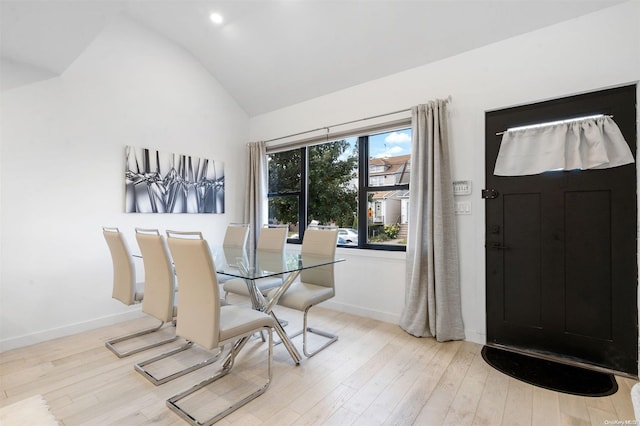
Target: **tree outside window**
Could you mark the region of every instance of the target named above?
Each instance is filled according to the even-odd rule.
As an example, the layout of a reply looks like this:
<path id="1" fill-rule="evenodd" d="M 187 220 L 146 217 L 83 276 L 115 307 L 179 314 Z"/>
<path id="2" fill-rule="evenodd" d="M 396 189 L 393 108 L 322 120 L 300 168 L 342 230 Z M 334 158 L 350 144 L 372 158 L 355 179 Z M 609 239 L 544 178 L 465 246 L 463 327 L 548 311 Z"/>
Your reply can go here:
<path id="1" fill-rule="evenodd" d="M 289 224 L 290 242 L 299 242 L 308 226 L 334 226 L 341 229 L 338 245 L 393 250 L 405 250 L 408 224 L 410 153 L 411 129 L 402 129 L 391 132 L 348 138 L 269 154 L 269 222 L 276 224 Z M 358 237 L 366 234 L 366 238 Z"/>

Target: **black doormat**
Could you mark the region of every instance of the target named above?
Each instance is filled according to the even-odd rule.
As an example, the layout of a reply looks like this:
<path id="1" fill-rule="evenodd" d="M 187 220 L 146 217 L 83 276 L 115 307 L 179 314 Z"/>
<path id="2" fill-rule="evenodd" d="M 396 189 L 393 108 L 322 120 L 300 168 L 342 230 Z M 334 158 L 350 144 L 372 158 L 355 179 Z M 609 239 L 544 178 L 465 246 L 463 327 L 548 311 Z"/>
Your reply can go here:
<path id="1" fill-rule="evenodd" d="M 555 362 L 495 348 L 484 346 L 481 352 L 484 360 L 490 365 L 500 371 L 510 376 L 530 384 L 555 391 L 582 396 L 598 397 L 612 395 L 618 390 L 618 385 L 613 375 Z"/>

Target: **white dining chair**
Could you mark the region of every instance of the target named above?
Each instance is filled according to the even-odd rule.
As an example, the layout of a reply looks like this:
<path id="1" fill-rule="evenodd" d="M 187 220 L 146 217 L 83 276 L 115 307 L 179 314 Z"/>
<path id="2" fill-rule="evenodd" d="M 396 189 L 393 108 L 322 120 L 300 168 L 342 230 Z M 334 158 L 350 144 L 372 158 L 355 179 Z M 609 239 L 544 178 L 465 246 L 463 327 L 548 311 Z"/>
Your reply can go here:
<path id="1" fill-rule="evenodd" d="M 307 357 L 311 357 L 338 340 L 338 336 L 334 334 L 316 328 L 308 327 L 308 315 L 310 308 L 335 296 L 334 263 L 318 267 L 302 270 L 298 281 L 294 282 L 281 296 L 276 304 L 303 312 L 303 326 L 302 330 L 289 336 L 291 338 L 303 334 L 303 352 Z M 301 250 L 303 259 L 317 257 L 323 258 L 335 256 L 338 233 L 336 228 L 329 229 L 307 229 L 304 235 Z M 327 338 L 328 340 L 317 349 L 309 350 L 308 345 L 308 332 Z M 273 289 L 267 295 L 268 300 L 273 298 L 277 289 Z"/>
<path id="2" fill-rule="evenodd" d="M 207 242 L 202 237 L 195 239 L 176 234 L 172 235 L 168 230 L 168 244 L 173 257 L 180 286 L 180 294 L 176 333 L 188 341 L 210 351 L 216 348 L 222 349 L 226 344 L 231 344 L 230 362 L 224 364 L 218 373 L 167 400 L 168 407 L 189 423 L 195 425 L 210 425 L 265 392 L 270 384 L 272 376 L 271 370 L 273 341 L 272 331 L 275 321 L 270 315 L 244 306 L 232 305 L 221 306 L 218 292 L 215 266 Z M 218 380 L 230 373 L 234 365 L 237 348 L 232 344 L 242 338 L 264 330 L 268 333 L 267 364 L 267 380 L 249 394 L 241 397 L 237 396 L 225 408 L 206 420 L 197 420 L 196 415 L 180 405 L 180 401 L 204 388 L 214 384 Z"/>
<path id="3" fill-rule="evenodd" d="M 222 244 L 223 249 L 228 252 L 237 252 L 237 256 L 242 256 L 242 253 L 246 251 L 246 247 L 250 230 L 249 224 L 243 223 L 229 223 L 226 229 Z M 217 277 L 220 285 L 233 278 L 223 274 L 219 274 Z"/>
<path id="4" fill-rule="evenodd" d="M 265 226 L 260 231 L 256 248 L 257 259 L 262 261 L 262 265 L 256 265 L 267 269 L 270 265 L 276 268 L 282 268 L 283 256 L 288 234 L 288 227 L 284 226 L 273 227 Z M 228 293 L 232 293 L 249 297 L 249 291 L 244 280 L 239 278 L 232 278 L 223 283 L 223 289 L 225 293 L 225 300 Z M 270 290 L 281 285 L 283 281 L 282 275 L 262 278 L 255 280 L 256 287 L 262 294 L 266 294 Z"/>
<path id="5" fill-rule="evenodd" d="M 103 227 L 103 235 L 108 245 L 111 255 L 113 267 L 113 284 L 112 297 L 127 305 L 142 303 L 142 311 L 146 314 L 159 320 L 160 325 L 106 341 L 105 346 L 120 358 L 126 357 L 176 340 L 175 336 L 146 343 L 127 350 L 118 349 L 118 344 L 157 332 L 173 320 L 173 271 L 167 269 L 167 262 L 170 269 L 170 261 L 163 257 L 161 245 L 163 242 L 159 240 L 145 244 L 145 251 L 152 250 L 154 255 L 147 253 L 147 257 L 143 257 L 145 269 L 145 283 L 137 283 L 135 279 L 135 269 L 131 255 L 125 240 L 118 228 L 110 227 Z M 150 244 L 157 244 L 152 248 Z"/>

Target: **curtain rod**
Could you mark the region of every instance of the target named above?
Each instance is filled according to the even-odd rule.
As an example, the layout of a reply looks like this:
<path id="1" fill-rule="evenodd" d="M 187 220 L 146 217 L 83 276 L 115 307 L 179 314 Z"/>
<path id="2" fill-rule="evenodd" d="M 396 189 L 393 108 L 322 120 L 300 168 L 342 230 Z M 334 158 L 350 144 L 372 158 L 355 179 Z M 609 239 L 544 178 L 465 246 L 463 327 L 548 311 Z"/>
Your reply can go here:
<path id="1" fill-rule="evenodd" d="M 328 133 L 331 128 L 359 122 L 396 114 L 411 111 L 411 108 L 407 108 L 405 109 L 399 110 L 391 112 L 368 117 L 354 120 L 337 124 L 321 127 L 314 129 L 296 133 L 271 139 L 263 141 L 266 143 L 273 142 L 279 140 L 286 139 L 291 137 L 298 136 L 322 130 L 326 130 Z"/>
<path id="2" fill-rule="evenodd" d="M 543 127 L 552 125 L 561 124 L 589 119 L 595 116 L 597 117 L 601 116 L 611 118 L 613 118 L 613 115 L 597 114 L 596 115 L 576 118 L 563 120 L 559 120 L 551 122 L 534 125 L 526 126 L 518 126 L 521 127 L 529 127 L 533 128 L 538 127 Z M 502 135 L 508 132 L 509 129 L 496 133 L 496 137 Z"/>

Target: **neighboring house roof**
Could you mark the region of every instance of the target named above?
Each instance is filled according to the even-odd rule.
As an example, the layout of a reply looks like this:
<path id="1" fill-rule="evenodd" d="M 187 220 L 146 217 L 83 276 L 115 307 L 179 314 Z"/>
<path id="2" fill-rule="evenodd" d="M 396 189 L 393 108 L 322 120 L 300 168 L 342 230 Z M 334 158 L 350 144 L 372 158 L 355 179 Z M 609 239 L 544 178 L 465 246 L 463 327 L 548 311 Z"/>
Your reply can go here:
<path id="1" fill-rule="evenodd" d="M 394 178 L 388 183 L 392 185 L 409 183 L 410 160 L 411 156 L 409 155 L 402 155 L 401 156 L 374 158 L 369 159 L 369 177 L 386 176 Z"/>

